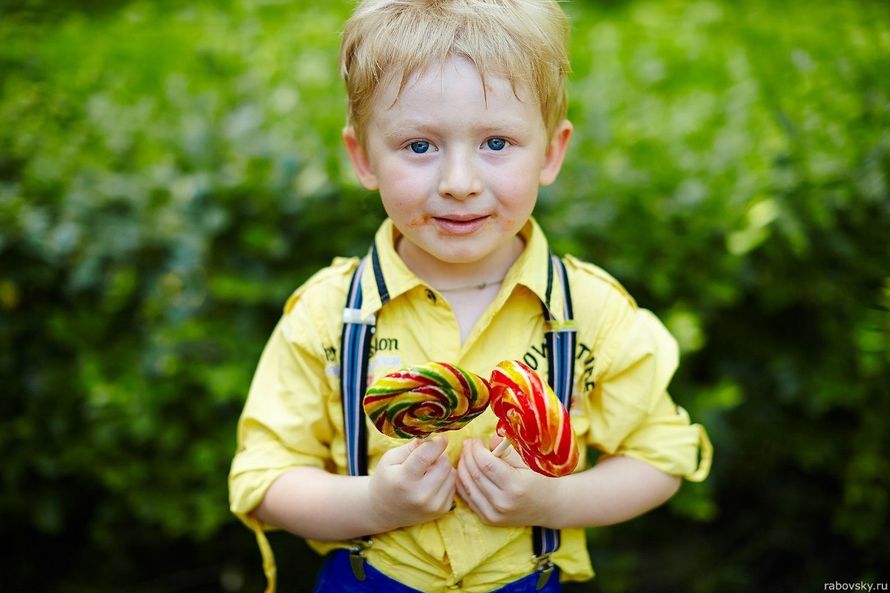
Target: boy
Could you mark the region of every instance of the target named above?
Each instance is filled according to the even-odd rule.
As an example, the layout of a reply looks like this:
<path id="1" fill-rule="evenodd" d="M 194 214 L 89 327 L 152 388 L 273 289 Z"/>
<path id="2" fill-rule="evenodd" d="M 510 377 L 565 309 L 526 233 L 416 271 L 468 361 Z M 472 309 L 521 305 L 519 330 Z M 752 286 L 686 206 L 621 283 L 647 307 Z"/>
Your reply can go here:
<path id="1" fill-rule="evenodd" d="M 707 474 L 711 451 L 703 430 L 672 402 L 666 388 L 678 361 L 675 342 L 652 314 L 638 308 L 617 282 L 597 267 L 567 257 L 564 264 L 550 258 L 545 236 L 531 217 L 539 188 L 556 180 L 573 129 L 566 116 L 566 19 L 555 0 L 365 0 L 345 26 L 340 62 L 349 100 L 348 124 L 342 136 L 357 176 L 365 188 L 379 192 L 388 216 L 374 239 L 371 262 L 361 268 L 350 296 L 362 296 L 351 321 L 375 319 L 367 381 L 395 370 L 431 361 L 448 361 L 487 378 L 501 359 L 520 359 L 543 373 L 558 355 L 543 345 L 548 326 L 577 326 L 571 355 L 572 428 L 583 454 L 591 446 L 604 453 L 597 464 L 558 479 L 531 472 L 513 451 L 503 459 L 493 456 L 495 419 L 490 410 L 462 429 L 429 440 L 404 443 L 368 429 L 366 459 L 370 475 L 349 475 L 345 425 L 341 397 L 344 308 L 358 261 L 337 259 L 294 293 L 261 358 L 239 426 L 239 447 L 230 472 L 231 509 L 258 533 L 272 590 L 275 570 L 262 529 L 281 528 L 308 539 L 315 550 L 330 554 L 315 591 L 559 591 L 559 581 L 593 577 L 582 528 L 623 522 L 661 504 L 676 492 L 681 477 L 700 481 Z M 560 534 L 558 548 L 540 549 L 531 536 L 542 531 Z"/>

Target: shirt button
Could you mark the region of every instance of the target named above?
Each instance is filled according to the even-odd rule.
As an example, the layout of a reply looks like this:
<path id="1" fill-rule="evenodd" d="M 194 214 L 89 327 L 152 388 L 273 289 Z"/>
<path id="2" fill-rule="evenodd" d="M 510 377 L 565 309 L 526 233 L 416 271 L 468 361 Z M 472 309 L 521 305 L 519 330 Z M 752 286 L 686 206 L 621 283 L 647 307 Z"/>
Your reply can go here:
<path id="1" fill-rule="evenodd" d="M 429 300 L 433 303 L 437 303 L 437 298 L 434 292 L 430 289 L 426 289 L 426 295 L 428 299 Z"/>

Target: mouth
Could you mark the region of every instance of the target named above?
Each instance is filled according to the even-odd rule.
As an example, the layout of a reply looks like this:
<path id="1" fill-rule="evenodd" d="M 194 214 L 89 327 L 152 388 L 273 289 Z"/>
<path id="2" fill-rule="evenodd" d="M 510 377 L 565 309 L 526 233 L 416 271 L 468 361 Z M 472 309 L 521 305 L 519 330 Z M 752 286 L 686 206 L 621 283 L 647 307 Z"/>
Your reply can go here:
<path id="1" fill-rule="evenodd" d="M 431 217 L 440 230 L 447 234 L 463 236 L 471 234 L 482 228 L 490 217 L 487 214 L 482 216 L 470 214 L 468 215 L 451 215 L 439 217 Z"/>

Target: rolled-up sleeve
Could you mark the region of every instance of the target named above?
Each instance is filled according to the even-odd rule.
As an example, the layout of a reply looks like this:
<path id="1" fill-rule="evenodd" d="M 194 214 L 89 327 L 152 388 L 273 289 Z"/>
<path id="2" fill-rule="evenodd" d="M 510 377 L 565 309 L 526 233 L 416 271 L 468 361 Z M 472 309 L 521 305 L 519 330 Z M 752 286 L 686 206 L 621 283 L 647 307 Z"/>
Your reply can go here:
<path id="1" fill-rule="evenodd" d="M 301 466 L 326 467 L 330 459 L 330 447 L 333 431 L 325 404 L 325 362 L 311 334 L 315 333 L 311 310 L 297 301 L 280 320 L 264 349 L 250 388 L 247 400 L 238 424 L 236 453 L 233 460 L 229 477 L 230 509 L 249 526 L 253 522 L 246 516 L 259 505 L 273 481 L 290 469 Z"/>
<path id="2" fill-rule="evenodd" d="M 678 364 L 678 348 L 675 340 L 651 312 L 631 306 L 616 307 L 608 333 L 603 342 L 604 367 L 589 398 L 591 428 L 587 443 L 610 455 L 621 455 L 642 460 L 662 471 L 694 481 L 702 481 L 709 472 L 712 455 L 712 447 L 703 426 L 691 423 L 687 412 L 673 402 L 667 389 Z"/>

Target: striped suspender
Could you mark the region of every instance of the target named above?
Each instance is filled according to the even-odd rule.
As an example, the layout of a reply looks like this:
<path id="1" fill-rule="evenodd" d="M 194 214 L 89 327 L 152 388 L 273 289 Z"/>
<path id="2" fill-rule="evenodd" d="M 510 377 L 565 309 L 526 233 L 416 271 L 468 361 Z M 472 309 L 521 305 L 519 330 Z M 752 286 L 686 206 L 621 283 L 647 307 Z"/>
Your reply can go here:
<path id="1" fill-rule="evenodd" d="M 381 302 L 383 305 L 390 299 L 383 277 L 376 246 L 372 244 L 370 258 L 363 258 L 353 274 L 343 315 L 343 326 L 341 338 L 340 380 L 346 442 L 346 457 L 348 473 L 352 476 L 367 475 L 367 441 L 365 417 L 362 403 L 367 381 L 371 336 L 374 332 L 376 320 L 373 315 L 366 318 L 361 318 L 362 294 L 362 277 L 364 269 L 370 259 Z M 365 580 L 364 552 L 371 542 L 369 537 L 355 539 L 350 550 L 350 564 L 356 578 L 361 581 Z"/>
<path id="2" fill-rule="evenodd" d="M 385 304 L 390 299 L 383 276 L 376 247 L 372 244 L 370 258 L 362 258 L 353 275 L 343 315 L 343 328 L 341 336 L 341 355 L 340 370 L 341 392 L 344 414 L 344 429 L 347 446 L 346 453 L 349 476 L 367 475 L 367 443 L 365 418 L 362 402 L 367 382 L 371 335 L 374 331 L 376 321 L 374 315 L 361 319 L 362 293 L 361 279 L 365 267 L 370 259 L 381 303 Z"/>
<path id="3" fill-rule="evenodd" d="M 372 245 L 370 258 L 363 258 L 353 274 L 343 315 L 344 322 L 341 338 L 341 355 L 340 376 L 344 418 L 348 475 L 367 475 L 367 440 L 365 418 L 362 402 L 367 380 L 371 338 L 376 321 L 373 315 L 362 320 L 360 312 L 362 304 L 361 278 L 365 267 L 370 261 L 382 305 L 389 301 L 389 296 L 380 265 L 376 245 Z M 556 256 L 549 254 L 546 302 L 541 304 L 547 322 L 546 339 L 549 384 L 557 396 L 568 409 L 571 405 L 576 339 L 570 290 L 564 263 Z M 538 589 L 544 585 L 554 568 L 548 557 L 560 547 L 560 531 L 536 526 L 533 530 L 533 548 L 537 567 L 541 572 Z M 554 278 L 554 272 L 563 289 L 564 301 L 563 321 L 558 320 L 549 309 Z M 365 539 L 353 548 L 352 567 L 358 578 L 364 579 L 362 552 L 368 544 Z"/>
<path id="4" fill-rule="evenodd" d="M 574 325 L 571 295 L 564 263 L 559 257 L 549 254 L 548 279 L 547 283 L 546 302 L 542 304 L 545 317 L 547 321 L 546 340 L 548 367 L 548 382 L 560 401 L 569 409 L 571 405 L 576 345 L 576 329 Z M 537 588 L 541 589 L 554 569 L 549 556 L 560 547 L 561 539 L 559 530 L 535 526 L 533 530 L 533 548 L 535 560 L 540 574 Z M 562 322 L 555 318 L 549 307 L 552 292 L 554 271 L 562 285 L 564 298 L 564 311 Z"/>
<path id="5" fill-rule="evenodd" d="M 346 457 L 349 476 L 367 475 L 367 454 L 366 431 L 363 411 L 361 407 L 362 378 L 367 376 L 367 360 L 369 352 L 371 334 L 374 330 L 375 318 L 361 319 L 360 311 L 362 303 L 361 278 L 367 259 L 362 259 L 355 271 L 350 285 L 346 307 L 343 314 L 343 328 L 341 336 L 341 354 L 340 377 L 344 418 L 344 429 L 346 440 Z"/>

